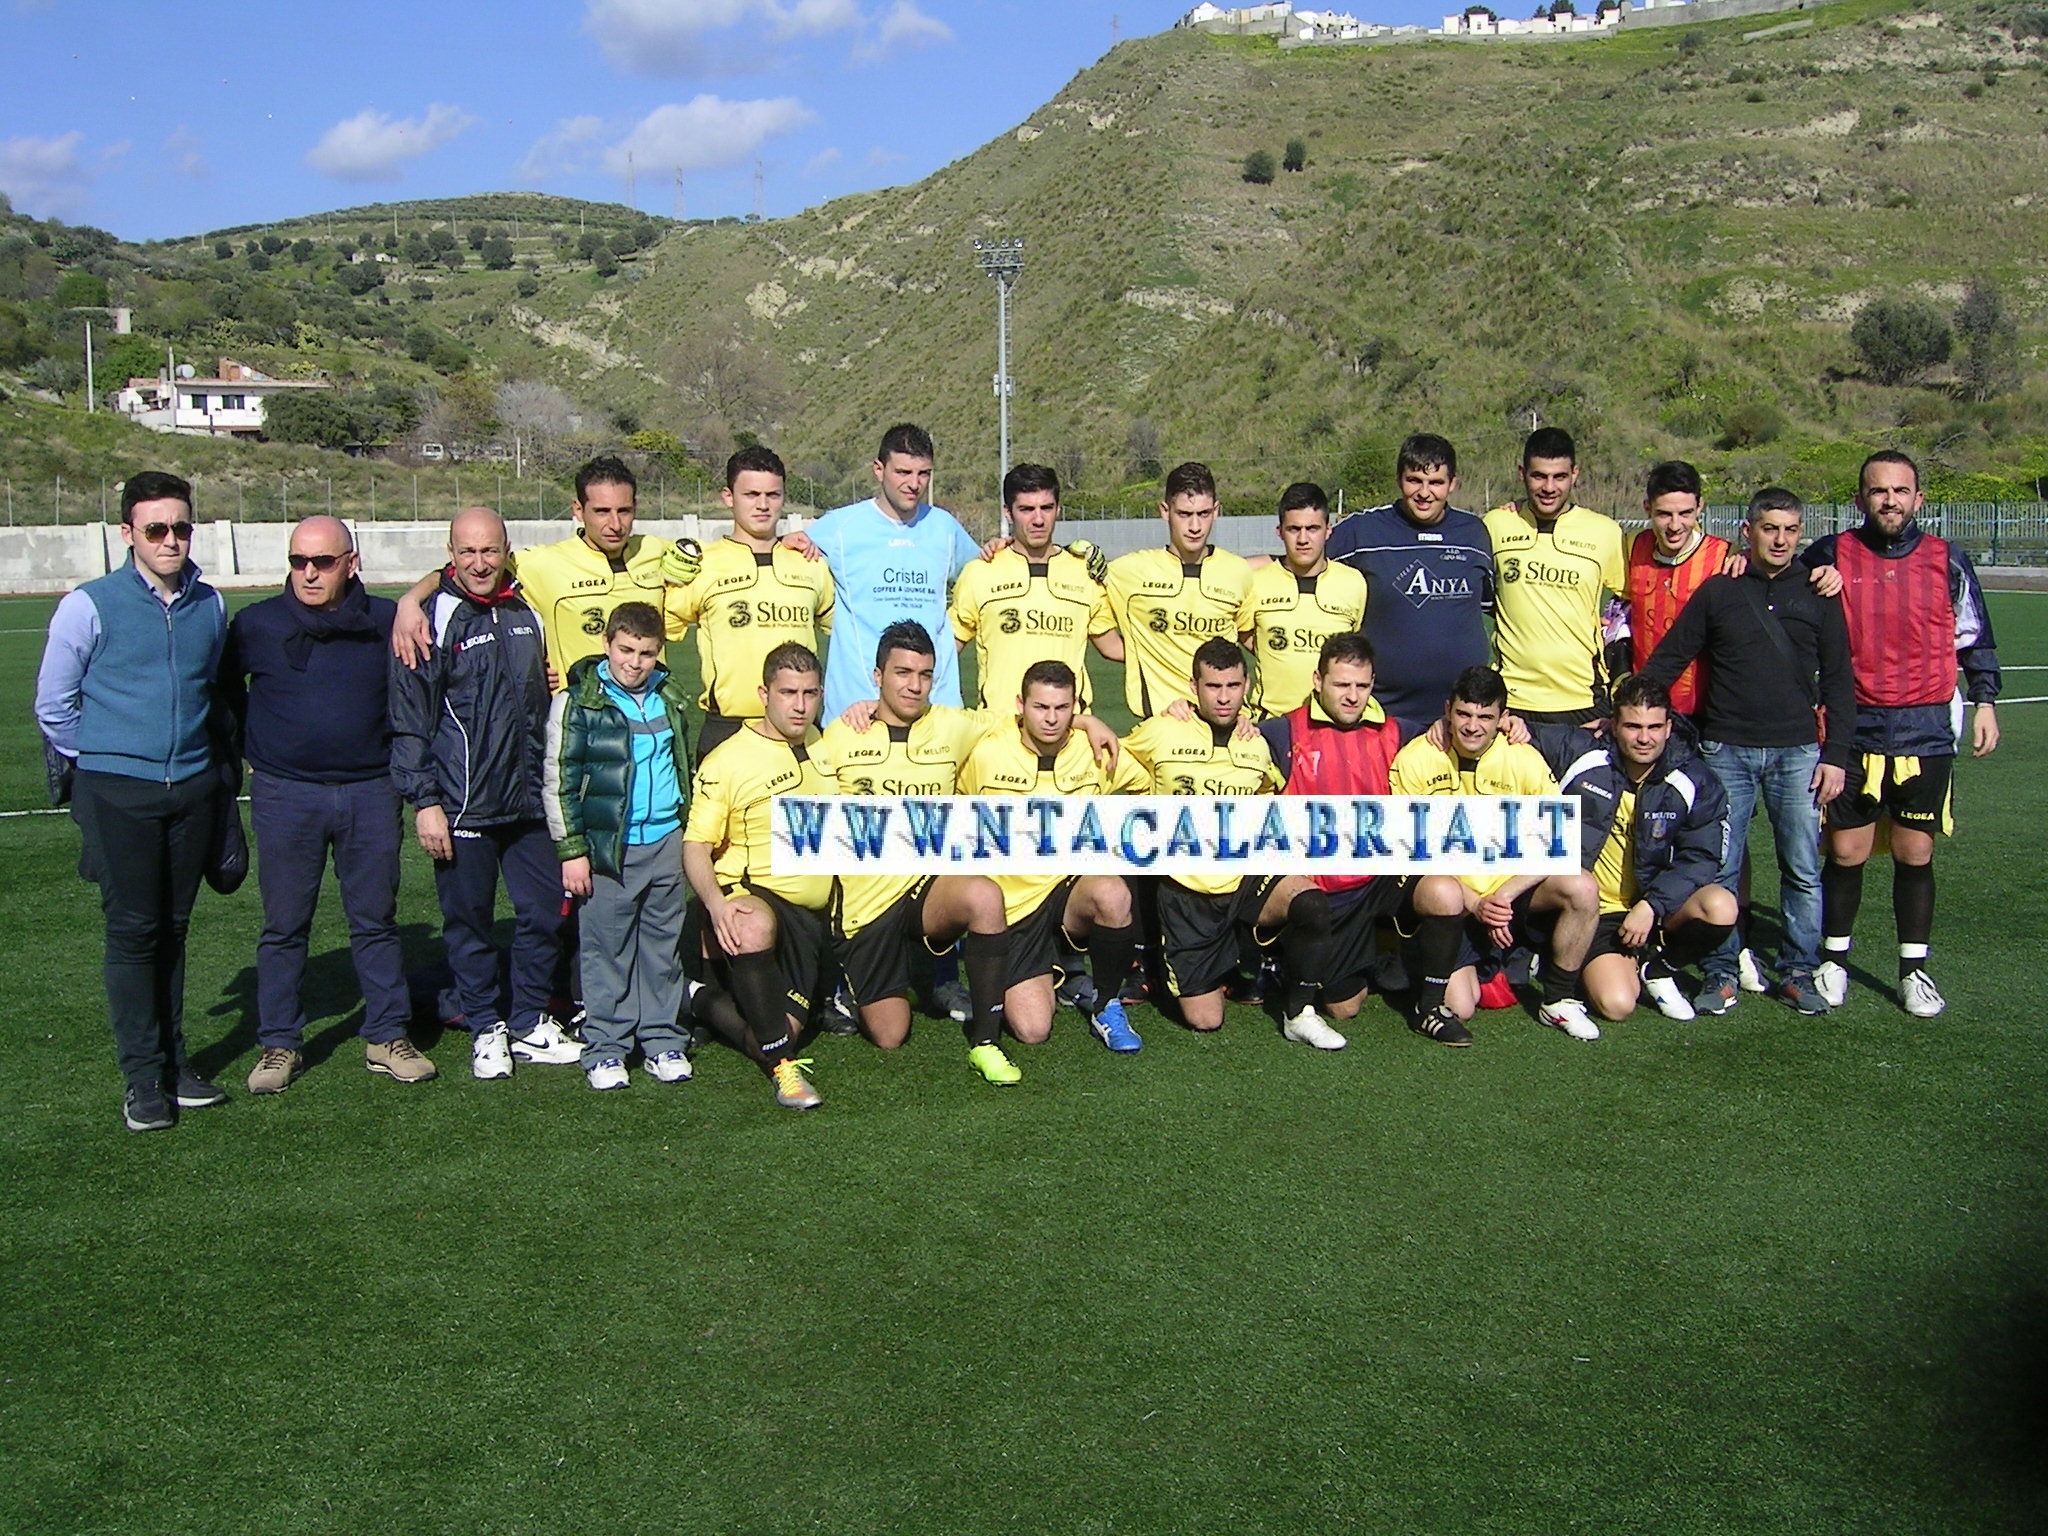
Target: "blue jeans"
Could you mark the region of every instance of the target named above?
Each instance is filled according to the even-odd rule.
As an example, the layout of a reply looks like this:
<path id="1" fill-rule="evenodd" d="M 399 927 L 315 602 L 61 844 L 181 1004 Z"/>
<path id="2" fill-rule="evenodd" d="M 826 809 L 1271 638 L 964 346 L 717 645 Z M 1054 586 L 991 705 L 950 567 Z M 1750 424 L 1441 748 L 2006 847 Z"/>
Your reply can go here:
<path id="1" fill-rule="evenodd" d="M 1701 756 L 1721 781 L 1729 801 L 1729 838 L 1717 882 L 1730 890 L 1737 889 L 1750 824 L 1760 798 L 1773 830 L 1779 868 L 1783 939 L 1775 967 L 1779 981 L 1809 981 L 1818 962 L 1821 937 L 1820 855 L 1819 846 L 1821 819 L 1810 785 L 1821 756 L 1818 744 L 1794 747 L 1745 747 L 1708 740 L 1701 743 Z M 1743 940 L 1738 930 L 1702 963 L 1708 984 L 1734 980 Z"/>
<path id="2" fill-rule="evenodd" d="M 258 1042 L 265 1048 L 302 1049 L 306 1021 L 301 995 L 313 920 L 330 852 L 347 923 L 355 971 L 366 1003 L 361 1037 L 381 1044 L 405 1036 L 412 1012 L 396 918 L 402 830 L 399 796 L 387 775 L 357 783 L 315 784 L 252 771 L 248 779 L 264 921 L 257 948 Z"/>

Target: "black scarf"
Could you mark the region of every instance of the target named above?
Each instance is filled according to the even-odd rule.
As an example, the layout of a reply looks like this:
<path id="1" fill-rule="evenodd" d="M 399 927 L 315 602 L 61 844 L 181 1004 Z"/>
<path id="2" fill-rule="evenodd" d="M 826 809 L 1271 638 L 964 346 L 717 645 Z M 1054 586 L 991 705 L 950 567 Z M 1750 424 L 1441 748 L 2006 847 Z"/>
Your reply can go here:
<path id="1" fill-rule="evenodd" d="M 377 636 L 378 631 L 370 609 L 369 595 L 359 577 L 351 577 L 338 604 L 331 608 L 313 609 L 297 598 L 287 583 L 287 611 L 296 624 L 296 629 L 285 637 L 282 647 L 286 660 L 294 670 L 305 672 L 315 643 L 336 637 Z"/>

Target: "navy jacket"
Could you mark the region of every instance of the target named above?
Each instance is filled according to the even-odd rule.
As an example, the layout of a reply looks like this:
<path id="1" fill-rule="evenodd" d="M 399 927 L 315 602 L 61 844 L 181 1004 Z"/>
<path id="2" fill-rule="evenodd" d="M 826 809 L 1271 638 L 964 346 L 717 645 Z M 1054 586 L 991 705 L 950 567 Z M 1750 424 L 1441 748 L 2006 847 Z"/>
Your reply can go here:
<path id="1" fill-rule="evenodd" d="M 1696 891 L 1713 881 L 1722 866 L 1728 840 L 1728 799 L 1718 777 L 1701 763 L 1684 743 L 1675 738 L 1636 790 L 1635 873 L 1638 887 L 1662 923 Z M 1561 790 L 1580 798 L 1582 868 L 1591 871 L 1611 832 L 1627 779 L 1611 745 L 1576 726 L 1532 725 L 1532 740 L 1558 775 Z"/>
<path id="2" fill-rule="evenodd" d="M 391 771 L 388 690 L 391 633 L 397 608 L 391 600 L 367 595 L 356 580 L 339 610 L 310 611 L 288 590 L 238 611 L 229 623 L 218 696 L 239 722 L 243 756 L 253 770 L 275 777 L 316 784 L 358 783 L 384 777 Z"/>
<path id="3" fill-rule="evenodd" d="M 391 772 L 400 795 L 416 807 L 442 806 L 454 831 L 544 818 L 543 765 L 549 701 L 541 623 L 531 608 L 514 594 L 489 604 L 470 598 L 444 573 L 441 585 L 426 607 L 435 649 L 416 671 L 394 660 L 390 665 Z"/>

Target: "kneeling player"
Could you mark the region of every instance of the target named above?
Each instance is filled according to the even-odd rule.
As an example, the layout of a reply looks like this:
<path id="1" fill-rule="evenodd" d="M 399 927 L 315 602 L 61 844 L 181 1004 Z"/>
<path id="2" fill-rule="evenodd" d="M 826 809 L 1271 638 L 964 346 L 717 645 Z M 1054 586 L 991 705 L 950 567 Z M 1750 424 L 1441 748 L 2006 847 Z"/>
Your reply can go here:
<path id="1" fill-rule="evenodd" d="M 1417 942 L 1420 982 L 1417 1011 L 1410 1027 L 1441 1044 L 1470 1045 L 1469 1021 L 1478 1000 L 1477 960 L 1482 942 L 1506 951 L 1544 922 L 1552 924 L 1543 956 L 1540 1021 L 1579 1040 L 1597 1040 L 1600 1032 L 1576 994 L 1599 911 L 1595 877 L 1581 872 L 1548 876 L 1424 876 L 1411 881 L 1405 904 Z M 1445 747 L 1424 735 L 1408 743 L 1392 762 L 1392 792 L 1398 795 L 1550 795 L 1558 788 L 1539 751 L 1510 742 L 1501 730 L 1508 697 L 1500 672 L 1477 665 L 1460 673 L 1445 706 Z"/>
<path id="2" fill-rule="evenodd" d="M 683 868 L 697 897 L 712 970 L 729 991 L 730 999 L 699 993 L 696 1008 L 773 1079 L 779 1105 L 806 1110 L 821 1102 L 797 1054 L 827 954 L 826 914 L 833 887 L 831 876 L 771 873 L 772 797 L 779 794 L 832 794 L 834 782 L 814 755 L 820 738 L 814 724 L 822 701 L 822 665 L 810 648 L 790 641 L 774 648 L 764 660 L 760 697 L 764 717 L 747 721 L 710 751 L 697 771 L 683 845 Z"/>
<path id="3" fill-rule="evenodd" d="M 877 1046 L 898 1049 L 910 1034 L 912 957 L 920 952 L 937 957 L 959 942 L 971 1007 L 966 1024 L 970 1065 L 992 1084 L 1015 1084 L 1022 1074 L 1000 1047 L 1010 947 L 1001 892 L 987 876 L 872 876 L 847 876 L 838 881 L 833 914 L 838 957 L 862 1025 Z M 936 649 L 923 625 L 901 620 L 884 629 L 877 648 L 873 726 L 857 728 L 845 718 L 830 725 L 823 742 L 842 793 L 929 796 L 954 795 L 962 762 L 989 728 L 988 717 L 978 712 L 930 704 Z"/>
<path id="4" fill-rule="evenodd" d="M 1190 1028 L 1202 1032 L 1217 1030 L 1223 1023 L 1227 982 L 1238 964 L 1240 930 L 1248 927 L 1259 945 L 1279 944 L 1284 1037 L 1323 1050 L 1341 1050 L 1348 1042 L 1315 1011 L 1330 932 L 1329 898 L 1304 875 L 1184 874 L 1162 878 L 1157 889 L 1158 920 L 1169 985 Z M 1149 773 L 1152 793 L 1224 797 L 1274 793 L 1285 781 L 1261 735 L 1237 733 L 1248 675 L 1244 656 L 1235 643 L 1219 636 L 1201 644 L 1193 660 L 1194 716 L 1184 720 L 1158 714 L 1142 722 L 1125 741 L 1126 750 Z"/>
<path id="5" fill-rule="evenodd" d="M 1054 974 L 1061 955 L 1061 940 L 1089 954 L 1097 998 L 1107 998 L 1090 1019 L 1092 1032 L 1112 1051 L 1131 1054 L 1143 1046 L 1116 994 L 1134 965 L 1138 944 L 1131 891 L 1120 876 L 1015 875 L 994 877 L 1002 892 L 1010 938 L 1010 967 L 1004 1014 L 1010 1031 L 1024 1044 L 1037 1044 L 1049 1037 L 1054 1011 Z M 959 776 L 961 793 L 999 795 L 1079 795 L 1146 793 L 1152 782 L 1127 753 L 1105 770 L 1088 738 L 1075 727 L 1077 678 L 1066 662 L 1041 659 L 1024 672 L 1016 730 L 986 735 L 972 751 Z"/>
<path id="6" fill-rule="evenodd" d="M 1390 767 L 1399 747 L 1399 726 L 1374 699 L 1375 661 L 1373 643 L 1362 633 L 1347 632 L 1330 636 L 1321 643 L 1308 700 L 1288 714 L 1266 721 L 1260 726 L 1274 760 L 1284 774 L 1286 794 L 1324 796 L 1384 795 L 1390 793 Z M 1317 875 L 1312 882 L 1326 894 L 1330 912 L 1330 942 L 1320 967 L 1322 1004 L 1333 1017 L 1349 1020 L 1358 1014 L 1377 965 L 1377 926 L 1399 903 L 1402 892 L 1399 880 L 1365 875 Z"/>
<path id="7" fill-rule="evenodd" d="M 1599 917 L 1582 974 L 1583 988 L 1595 1011 L 1611 1021 L 1628 1017 L 1643 990 L 1666 1017 L 1690 1021 L 1696 1012 L 1677 984 L 1675 967 L 1700 961 L 1728 936 L 1737 918 L 1735 894 L 1715 883 L 1728 835 L 1726 794 L 1716 775 L 1705 769 L 1682 740 L 1675 740 L 1670 696 L 1660 684 L 1632 674 L 1614 689 L 1611 740 L 1601 741 L 1571 727 L 1534 726 L 1535 742 L 1559 774 L 1561 791 L 1579 797 L 1582 856 L 1598 887 Z"/>

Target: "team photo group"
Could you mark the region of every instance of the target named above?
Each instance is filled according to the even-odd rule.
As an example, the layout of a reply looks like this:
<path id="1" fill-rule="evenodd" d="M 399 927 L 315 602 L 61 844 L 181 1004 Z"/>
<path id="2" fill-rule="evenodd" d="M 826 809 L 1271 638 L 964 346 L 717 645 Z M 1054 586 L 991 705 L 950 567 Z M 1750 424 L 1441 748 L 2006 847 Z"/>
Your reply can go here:
<path id="1" fill-rule="evenodd" d="M 34 699 L 55 803 L 69 805 L 105 915 L 104 984 L 130 1131 L 160 1130 L 228 1095 L 193 1067 L 184 1032 L 186 930 L 203 884 L 232 882 L 246 791 L 259 898 L 252 1095 L 284 1092 L 306 1068 L 306 972 L 318 896 L 331 864 L 349 931 L 367 1069 L 411 1085 L 440 1072 L 411 1037 L 423 1000 L 484 1081 L 537 1064 L 580 1067 L 596 1091 L 688 1081 L 698 1049 L 726 1045 L 757 1065 L 777 1105 L 817 1107 L 810 1042 L 826 1033 L 904 1047 L 916 1013 L 963 1028 L 973 1076 L 1008 1086 L 1064 1008 L 1112 1054 L 1139 1053 L 1143 1021 L 1214 1032 L 1231 1002 L 1263 1008 L 1287 1043 L 1334 1053 L 1371 998 L 1428 1044 L 1468 1047 L 1481 1009 L 1587 1042 L 1643 1005 L 1674 1021 L 1730 1012 L 1748 991 L 1809 1018 L 1844 1004 L 1867 863 L 1888 853 L 1898 966 L 1873 979 L 1915 1017 L 1945 1009 L 1931 971 L 1936 838 L 1952 831 L 1956 756 L 1995 750 L 2000 672 L 1982 591 L 1965 551 L 1921 527 L 1919 470 L 1903 453 L 1875 451 L 1860 468 L 1856 527 L 1818 529 L 1787 489 L 1758 489 L 1732 542 L 1707 531 L 1701 475 L 1675 460 L 1647 471 L 1638 532 L 1578 503 L 1573 438 L 1542 427 L 1522 445 L 1519 497 L 1482 515 L 1459 509 L 1456 448 L 1430 433 L 1400 444 L 1394 502 L 1335 520 L 1323 489 L 1301 481 L 1279 493 L 1273 552 L 1248 558 L 1217 547 L 1218 485 L 1200 462 L 1164 476 L 1158 543 L 1117 556 L 1063 532 L 1055 471 L 1020 463 L 1002 481 L 1005 534 L 982 545 L 930 498 L 934 443 L 907 423 L 881 437 L 872 495 L 784 533 L 784 463 L 764 446 L 735 452 L 724 470 L 731 533 L 704 546 L 637 533 L 634 471 L 608 455 L 577 471 L 571 537 L 515 551 L 499 513 L 470 507 L 447 527 L 447 564 L 394 601 L 367 592 L 349 526 L 319 515 L 292 528 L 283 591 L 233 611 L 192 562 L 193 490 L 172 474 L 136 472 L 121 490 L 122 566 L 64 596 L 51 620 Z M 777 795 L 1569 796 L 1577 803 L 1578 867 L 1548 874 L 1103 874 L 824 873 L 772 859 Z M 406 836 L 431 860 L 446 967 L 409 975 L 397 917 Z M 1778 864 L 1774 949 L 1750 945 L 1748 830 L 1761 810 Z M 1090 660 L 1121 678 L 1123 711 L 1094 696 Z"/>

